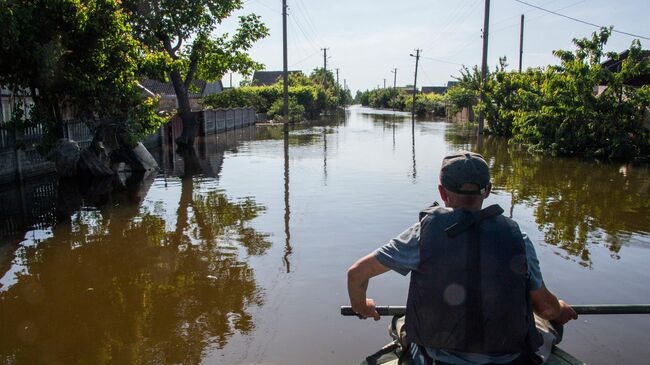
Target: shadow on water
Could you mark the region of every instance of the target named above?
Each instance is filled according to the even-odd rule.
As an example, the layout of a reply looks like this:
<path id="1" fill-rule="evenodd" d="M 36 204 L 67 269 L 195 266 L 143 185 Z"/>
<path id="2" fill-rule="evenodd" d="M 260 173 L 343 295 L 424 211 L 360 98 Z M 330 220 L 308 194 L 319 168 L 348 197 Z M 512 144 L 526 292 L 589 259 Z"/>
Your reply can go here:
<path id="1" fill-rule="evenodd" d="M 175 207 L 160 200 L 146 201 L 145 197 L 155 180 L 156 175 L 133 175 L 128 178 L 87 182 L 59 181 L 55 197 L 56 221 L 39 229 L 30 228 L 12 257 L 9 269 L 0 267 L 0 336 L 0 363 L 25 364 L 86 364 L 105 363 L 128 364 L 199 364 L 210 349 L 223 347 L 235 333 L 248 334 L 256 327 L 250 308 L 264 305 L 264 291 L 256 284 L 255 274 L 245 257 L 265 255 L 271 245 L 267 235 L 252 228 L 249 223 L 266 209 L 250 198 L 232 200 L 223 191 L 204 186 L 205 162 L 192 150 L 179 157 L 184 170 L 179 179 L 171 179 L 169 192 L 180 196 Z"/>
<path id="2" fill-rule="evenodd" d="M 542 156 L 535 156 L 510 145 L 501 138 L 486 136 L 479 142 L 474 135 L 474 130 L 450 128 L 445 135 L 446 142 L 458 148 L 468 149 L 481 153 L 490 163 L 495 193 L 506 192 L 512 195 L 512 209 L 517 205 L 533 206 L 534 218 L 539 230 L 543 233 L 545 242 L 558 247 L 571 257 L 575 257 L 582 266 L 592 267 L 591 250 L 593 245 L 604 245 L 611 253 L 612 258 L 618 259 L 622 248 L 634 234 L 650 234 L 650 170 L 647 164 L 602 163 L 572 158 L 554 158 Z"/>

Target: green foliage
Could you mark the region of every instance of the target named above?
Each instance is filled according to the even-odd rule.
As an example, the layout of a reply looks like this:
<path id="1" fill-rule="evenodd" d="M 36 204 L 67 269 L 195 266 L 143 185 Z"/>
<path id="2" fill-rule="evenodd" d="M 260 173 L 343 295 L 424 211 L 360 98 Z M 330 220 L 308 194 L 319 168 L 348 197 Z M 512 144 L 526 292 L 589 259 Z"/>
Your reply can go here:
<path id="1" fill-rule="evenodd" d="M 413 96 L 405 91 L 400 89 L 390 88 L 382 88 L 369 91 L 357 92 L 355 102 L 375 108 L 382 108 L 405 111 L 411 111 L 413 103 Z M 445 97 L 437 94 L 418 94 L 416 97 L 416 105 L 415 109 L 416 115 L 422 117 L 428 114 L 432 114 L 435 116 L 444 117 L 446 114 Z"/>
<path id="2" fill-rule="evenodd" d="M 455 114 L 461 111 L 465 108 L 469 108 L 473 107 L 476 103 L 478 99 L 478 90 L 472 89 L 458 85 L 448 89 L 445 95 L 447 101 L 449 106 L 449 114 Z"/>
<path id="3" fill-rule="evenodd" d="M 41 123 L 47 132 L 41 150 L 48 150 L 56 139 L 62 136 L 63 107 L 68 106 L 73 110 L 74 116 L 89 122 L 89 127 L 94 130 L 99 120 L 109 119 L 113 123 L 120 123 L 136 139 L 156 128 L 163 120 L 155 114 L 155 101 L 143 97 L 137 86 L 137 75 L 148 70 L 153 71 L 152 61 L 161 58 L 160 54 L 150 53 L 130 35 L 132 31 L 117 0 L 64 0 L 56 2 L 44 1 L 25 2 L 3 1 L 0 10 L 0 22 L 3 28 L 0 51 L 0 84 L 25 93 L 32 97 L 35 104 L 30 114 L 31 121 Z"/>
<path id="4" fill-rule="evenodd" d="M 591 38 L 573 39 L 576 48 L 573 52 L 560 50 L 553 53 L 560 59 L 560 64 L 540 69 L 528 69 L 525 73 L 505 72 L 505 59 L 501 59 L 501 67 L 489 74 L 485 87 L 486 102 L 478 104 L 477 109 L 483 112 L 491 133 L 512 138 L 512 142 L 522 144 L 534 149 L 558 155 L 583 155 L 619 159 L 650 154 L 650 132 L 642 125 L 650 104 L 650 86 L 635 87 L 627 86 L 626 81 L 645 75 L 650 75 L 650 61 L 644 56 L 639 41 L 633 41 L 626 60 L 620 60 L 617 53 L 607 53 L 608 58 L 621 63 L 620 71 L 614 72 L 601 66 L 604 54 L 603 49 L 611 33 L 611 29 L 604 28 L 594 33 Z M 473 72 L 465 68 L 459 86 L 450 90 L 449 100 L 454 107 L 468 106 L 466 96 L 479 95 L 478 69 L 474 68 Z"/>
<path id="5" fill-rule="evenodd" d="M 324 74 L 322 70 L 316 69 L 309 78 L 301 72 L 289 74 L 289 99 L 294 99 L 297 104 L 292 107 L 290 100 L 290 112 L 302 110 L 301 116 L 291 119 L 296 120 L 303 118 L 312 119 L 318 118 L 325 110 L 332 110 L 339 106 L 353 102 L 349 90 L 344 90 L 334 83 L 325 88 L 322 83 Z M 228 108 L 248 106 L 254 107 L 258 112 L 276 115 L 277 110 L 272 110 L 276 103 L 283 104 L 283 81 L 280 76 L 276 83 L 270 86 L 248 86 L 227 90 L 219 94 L 207 96 L 203 101 L 204 106 L 210 108 Z M 328 77 L 333 79 L 331 74 L 328 70 Z M 278 112 L 282 113 L 281 107 Z"/>
<path id="6" fill-rule="evenodd" d="M 443 95 L 435 94 L 417 94 L 415 102 L 415 114 L 420 117 L 424 117 L 428 114 L 432 114 L 438 117 L 446 117 L 445 97 Z M 412 97 L 406 98 L 406 102 L 403 110 L 411 110 L 413 103 Z"/>
<path id="7" fill-rule="evenodd" d="M 217 34 L 218 26 L 234 12 L 243 8 L 243 0 L 185 0 L 171 1 L 121 0 L 120 4 L 128 16 L 127 20 L 131 24 L 133 35 L 151 50 L 165 54 L 165 58 L 158 58 L 159 68 L 165 71 L 173 84 L 178 102 L 179 115 L 183 121 L 183 134 L 175 141 L 181 146 L 192 145 L 197 130 L 189 101 L 189 85 L 198 78 L 208 81 L 219 80 L 228 70 L 247 75 L 253 70 L 260 69 L 264 66 L 254 61 L 247 53 L 256 41 L 267 36 L 270 32 L 257 15 L 251 14 L 239 17 L 239 25 L 234 34 Z M 166 81 L 159 72 L 155 77 L 162 81 Z"/>
<path id="8" fill-rule="evenodd" d="M 289 97 L 289 121 L 293 123 L 300 122 L 305 114 L 305 109 L 303 105 L 299 104 L 295 97 Z M 268 111 L 268 117 L 274 120 L 279 121 L 283 121 L 283 117 L 284 99 L 277 99 L 271 106 Z"/>

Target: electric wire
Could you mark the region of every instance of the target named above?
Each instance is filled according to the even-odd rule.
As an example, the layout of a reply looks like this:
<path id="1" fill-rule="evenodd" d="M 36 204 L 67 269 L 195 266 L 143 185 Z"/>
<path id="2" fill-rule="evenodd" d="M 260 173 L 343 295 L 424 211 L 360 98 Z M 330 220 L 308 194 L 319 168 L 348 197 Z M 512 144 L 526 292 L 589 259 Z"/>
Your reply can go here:
<path id="1" fill-rule="evenodd" d="M 521 0 L 513 0 L 516 2 L 538 9 L 554 15 L 562 17 L 584 24 L 599 28 L 604 28 L 603 26 L 593 23 L 589 22 L 573 17 L 550 10 L 541 7 L 533 4 L 531 4 Z M 630 36 L 647 40 L 650 40 L 650 37 L 640 35 L 622 31 L 620 31 L 612 28 L 612 32 Z"/>

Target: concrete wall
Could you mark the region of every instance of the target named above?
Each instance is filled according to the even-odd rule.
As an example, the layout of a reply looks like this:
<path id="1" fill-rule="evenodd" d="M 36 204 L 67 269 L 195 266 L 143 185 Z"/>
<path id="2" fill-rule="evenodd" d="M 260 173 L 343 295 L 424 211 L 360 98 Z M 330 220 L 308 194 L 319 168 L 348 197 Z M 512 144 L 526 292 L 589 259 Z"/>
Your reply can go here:
<path id="1" fill-rule="evenodd" d="M 254 108 L 235 108 L 233 109 L 222 109 L 206 110 L 202 111 L 202 126 L 201 130 L 203 135 L 208 135 L 218 133 L 229 130 L 237 129 L 254 125 L 256 121 L 256 113 Z"/>

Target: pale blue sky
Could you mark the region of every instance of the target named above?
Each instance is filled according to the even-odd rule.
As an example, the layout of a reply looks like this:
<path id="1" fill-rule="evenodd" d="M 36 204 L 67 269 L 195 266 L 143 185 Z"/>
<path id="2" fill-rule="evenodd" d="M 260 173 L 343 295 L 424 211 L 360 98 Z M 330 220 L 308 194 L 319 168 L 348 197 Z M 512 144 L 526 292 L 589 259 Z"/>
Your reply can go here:
<path id="1" fill-rule="evenodd" d="M 426 86 L 444 85 L 454 75 L 458 75 L 459 64 L 472 65 L 481 63 L 481 31 L 483 24 L 484 0 L 404 0 L 400 2 L 383 0 L 358 0 L 354 1 L 332 0 L 289 0 L 289 69 L 299 69 L 308 73 L 324 64 L 321 48 L 328 47 L 328 68 L 339 68 L 341 84 L 345 78 L 353 92 L 358 89 L 375 88 L 386 78 L 388 85 L 392 85 L 393 76 L 390 70 L 397 68 L 397 85 L 412 84 L 415 61 L 409 54 L 416 48 L 423 49 L 418 84 Z M 521 13 L 526 15 L 524 54 L 524 67 L 557 63 L 551 52 L 557 49 L 572 49 L 571 40 L 575 37 L 589 36 L 596 28 L 540 11 L 511 0 L 492 0 L 490 30 L 489 65 L 494 68 L 500 56 L 507 56 L 510 69 L 518 66 L 519 24 Z M 650 0 L 528 0 L 533 4 L 600 25 L 614 25 L 618 30 L 650 37 Z M 282 31 L 281 0 L 247 0 L 241 14 L 253 12 L 263 17 L 272 35 L 256 44 L 251 53 L 256 60 L 265 64 L 268 70 L 282 70 Z M 634 38 L 614 33 L 606 49 L 618 51 L 627 49 Z M 223 26 L 226 31 L 233 29 L 233 21 L 226 21 Z M 641 40 L 646 50 L 650 41 Z M 240 77 L 236 75 L 233 83 L 238 84 Z M 223 82 L 227 86 L 229 82 L 227 75 Z"/>

